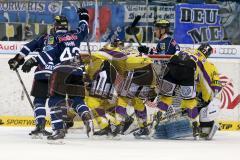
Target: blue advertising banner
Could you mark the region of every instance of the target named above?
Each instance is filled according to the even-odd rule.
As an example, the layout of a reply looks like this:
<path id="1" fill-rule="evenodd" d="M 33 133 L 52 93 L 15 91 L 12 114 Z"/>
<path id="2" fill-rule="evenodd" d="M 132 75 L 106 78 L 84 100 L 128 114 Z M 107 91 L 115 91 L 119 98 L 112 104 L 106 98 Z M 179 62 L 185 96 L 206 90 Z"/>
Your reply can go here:
<path id="1" fill-rule="evenodd" d="M 71 29 L 75 29 L 78 25 L 78 16 L 76 12 L 78 8 L 82 6 L 87 8 L 89 12 L 90 18 L 89 24 L 90 30 L 90 34 L 93 34 L 94 26 L 95 13 L 94 2 L 85 3 L 81 3 L 78 1 L 56 1 L 52 0 L 34 1 L 16 1 L 8 0 L 6 1 L 0 1 L 0 29 L 4 31 L 3 33 L 0 33 L 0 40 L 20 41 L 23 40 L 31 39 L 40 34 L 44 33 L 49 32 L 50 28 L 54 21 L 54 16 L 59 15 L 63 15 L 67 17 Z M 97 7 L 98 7 L 98 12 L 99 18 L 98 18 L 100 37 L 101 41 L 105 42 L 109 40 L 113 36 L 123 39 L 125 38 L 124 26 L 125 26 L 124 18 L 125 12 L 123 5 L 111 4 L 103 4 L 99 3 Z M 29 34 L 30 36 L 25 35 L 25 30 L 27 30 Z"/>
<path id="2" fill-rule="evenodd" d="M 174 36 L 177 42 L 183 44 L 194 44 L 208 42 L 214 44 L 228 44 L 228 41 L 223 29 L 223 28 L 220 22 L 219 10 L 219 6 L 218 5 L 206 4 L 179 4 L 177 5 L 176 6 L 176 12 L 175 27 Z"/>

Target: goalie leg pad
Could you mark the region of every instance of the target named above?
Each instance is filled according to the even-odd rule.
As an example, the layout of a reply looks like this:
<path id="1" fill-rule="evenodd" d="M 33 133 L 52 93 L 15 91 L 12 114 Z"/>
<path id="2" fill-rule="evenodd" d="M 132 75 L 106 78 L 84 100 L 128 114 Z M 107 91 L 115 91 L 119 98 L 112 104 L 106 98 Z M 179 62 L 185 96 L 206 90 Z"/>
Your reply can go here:
<path id="1" fill-rule="evenodd" d="M 165 124 L 160 124 L 155 127 L 155 131 L 153 135 L 153 138 L 158 139 L 168 139 L 167 132 L 166 131 Z"/>
<path id="2" fill-rule="evenodd" d="M 193 132 L 192 129 L 191 124 L 188 118 L 179 118 L 173 121 L 167 122 L 166 121 L 166 125 L 165 126 L 168 139 L 174 139 L 187 137 L 192 136 Z"/>
<path id="3" fill-rule="evenodd" d="M 205 138 L 207 140 L 211 140 L 217 131 L 219 127 L 218 123 L 213 121 L 209 122 L 200 122 L 200 134 L 201 138 Z"/>
<path id="4" fill-rule="evenodd" d="M 206 140 L 212 140 L 213 137 L 219 128 L 219 125 L 215 122 L 212 128 L 211 129 L 210 133 L 209 134 L 206 138 Z"/>
<path id="5" fill-rule="evenodd" d="M 201 109 L 200 112 L 200 122 L 208 122 L 213 121 L 217 118 L 220 108 L 220 103 L 221 103 L 219 99 L 215 98 L 209 103 L 209 105 L 208 106 Z"/>
<path id="6" fill-rule="evenodd" d="M 166 126 L 166 130 L 168 139 L 174 139 L 188 137 L 193 135 L 193 133 L 192 129 L 191 124 L 188 118 L 180 118 L 173 121 L 169 122 L 167 122 L 165 128 Z"/>
<path id="7" fill-rule="evenodd" d="M 206 139 L 207 140 L 211 140 L 215 134 L 219 127 L 215 120 L 217 118 L 220 108 L 220 100 L 217 98 L 213 98 L 213 100 L 209 103 L 207 107 L 202 108 L 200 111 L 200 117 L 199 117 L 201 133 L 202 137 Z"/>
<path id="8" fill-rule="evenodd" d="M 188 137 L 192 136 L 193 132 L 191 125 L 191 124 L 188 118 L 182 117 L 172 121 L 166 122 L 164 124 L 160 124 L 157 126 L 155 128 L 154 138 L 157 139 L 174 139 Z"/>

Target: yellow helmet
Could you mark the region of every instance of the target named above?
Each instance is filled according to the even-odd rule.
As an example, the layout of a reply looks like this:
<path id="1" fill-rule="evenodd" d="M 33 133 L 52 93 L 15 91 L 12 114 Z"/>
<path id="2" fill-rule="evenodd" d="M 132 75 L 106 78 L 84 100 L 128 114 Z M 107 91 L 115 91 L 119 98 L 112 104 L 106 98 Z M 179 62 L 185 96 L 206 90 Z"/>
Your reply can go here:
<path id="1" fill-rule="evenodd" d="M 155 23 L 155 27 L 164 28 L 169 28 L 170 26 L 170 22 L 168 20 L 162 19 L 160 20 Z"/>

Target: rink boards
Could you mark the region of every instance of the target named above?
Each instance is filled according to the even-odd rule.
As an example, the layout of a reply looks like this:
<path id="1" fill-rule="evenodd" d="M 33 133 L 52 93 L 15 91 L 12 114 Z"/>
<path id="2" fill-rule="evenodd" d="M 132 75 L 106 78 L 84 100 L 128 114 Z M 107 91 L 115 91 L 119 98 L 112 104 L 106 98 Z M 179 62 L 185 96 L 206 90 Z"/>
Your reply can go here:
<path id="1" fill-rule="evenodd" d="M 34 125 L 32 109 L 28 103 L 16 74 L 14 71 L 10 71 L 7 63 L 8 59 L 12 57 L 21 47 L 25 42 L 19 42 L 21 43 L 13 42 L 0 42 L 0 75 L 1 79 L 0 88 L 1 88 L 0 95 L 0 107 L 1 105 L 0 114 L 0 125 L 9 126 L 29 126 Z M 222 102 L 221 111 L 219 116 L 219 120 L 221 123 L 221 128 L 225 130 L 240 130 L 240 83 L 239 85 L 240 79 L 240 51 L 239 46 L 214 46 L 214 50 L 215 52 L 213 56 L 210 60 L 212 62 L 216 65 L 219 70 L 221 74 L 221 81 L 226 84 L 225 87 L 224 92 L 222 92 Z M 31 73 L 27 74 L 20 72 L 28 91 L 30 92 L 33 78 L 33 70 Z M 96 50 L 105 44 L 90 43 L 92 50 Z M 85 44 L 83 44 L 82 49 L 83 52 L 86 52 Z M 188 47 L 192 45 L 181 45 L 182 48 Z M 153 46 L 156 44 L 147 44 Z"/>

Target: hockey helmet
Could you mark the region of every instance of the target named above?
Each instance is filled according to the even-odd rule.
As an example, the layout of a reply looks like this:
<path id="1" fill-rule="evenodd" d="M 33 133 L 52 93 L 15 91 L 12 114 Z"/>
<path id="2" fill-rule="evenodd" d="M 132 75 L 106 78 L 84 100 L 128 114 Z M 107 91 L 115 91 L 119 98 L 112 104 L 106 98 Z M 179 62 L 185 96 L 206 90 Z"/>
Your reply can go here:
<path id="1" fill-rule="evenodd" d="M 61 15 L 59 16 L 60 15 L 54 17 L 55 22 L 54 23 L 54 27 L 55 31 L 60 30 L 68 30 L 68 21 L 66 17 Z"/>
<path id="2" fill-rule="evenodd" d="M 207 58 L 210 56 L 213 51 L 213 48 L 207 43 L 202 43 L 198 48 L 198 50 L 202 52 L 205 56 Z"/>
<path id="3" fill-rule="evenodd" d="M 170 22 L 168 20 L 162 19 L 160 20 L 155 23 L 155 27 L 160 28 L 169 28 L 170 26 Z"/>
<path id="4" fill-rule="evenodd" d="M 120 38 L 116 38 L 111 42 L 111 46 L 114 47 L 121 47 L 119 48 L 124 47 L 124 42 L 119 39 Z"/>

